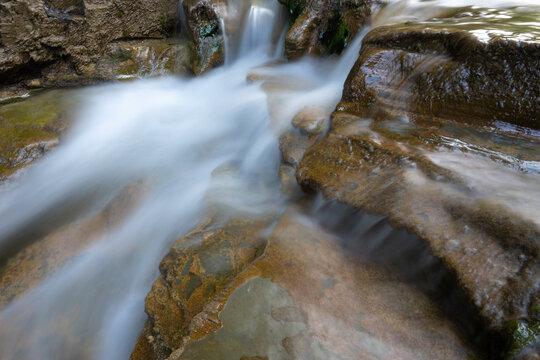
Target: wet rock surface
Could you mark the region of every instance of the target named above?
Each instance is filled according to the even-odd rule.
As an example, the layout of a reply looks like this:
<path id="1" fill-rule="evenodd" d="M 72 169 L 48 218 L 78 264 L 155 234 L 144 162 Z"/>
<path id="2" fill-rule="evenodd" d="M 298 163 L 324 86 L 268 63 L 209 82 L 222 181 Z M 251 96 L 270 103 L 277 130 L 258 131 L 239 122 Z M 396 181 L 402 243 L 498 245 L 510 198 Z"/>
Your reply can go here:
<path id="1" fill-rule="evenodd" d="M 49 277 L 71 261 L 83 250 L 122 221 L 142 197 L 144 184 L 134 182 L 120 193 L 103 211 L 85 216 L 57 229 L 40 239 L 34 239 L 31 245 L 27 246 L 12 257 L 0 268 L 0 309 L 6 306 L 21 295 Z"/>
<path id="2" fill-rule="evenodd" d="M 72 122 L 73 112 L 78 100 L 68 91 L 52 91 L 28 98 L 18 102 L 0 106 L 0 181 L 5 180 L 16 171 L 41 157 L 57 145 L 60 137 Z"/>
<path id="3" fill-rule="evenodd" d="M 99 0 L 85 1 L 72 0 L 60 1 L 25 1 L 4 1 L 0 6 L 0 84 L 7 84 L 38 78 L 42 79 L 44 85 L 55 86 L 82 84 L 106 78 L 97 68 L 98 61 L 104 55 L 107 45 L 118 41 L 163 38 L 171 33 L 177 22 L 177 1 L 164 0 L 139 2 Z"/>
<path id="4" fill-rule="evenodd" d="M 158 39 L 154 40 L 145 40 L 116 42 L 108 45 L 105 54 L 97 63 L 97 71 L 108 79 L 127 79 L 144 78 L 168 75 L 181 74 L 190 74 L 191 70 L 190 57 L 190 50 L 187 42 L 179 39 Z"/>
<path id="5" fill-rule="evenodd" d="M 364 1 L 350 0 L 341 1 L 323 0 L 278 0 L 288 9 L 291 26 L 286 36 L 285 45 L 286 54 L 289 59 L 296 59 L 306 54 L 320 55 L 339 54 L 355 36 L 367 21 L 372 11 L 372 7 L 377 5 L 377 1 L 368 0 Z"/>
<path id="6" fill-rule="evenodd" d="M 416 359 L 420 358 L 439 359 L 466 359 L 471 353 L 458 336 L 454 327 L 425 296 L 413 287 L 400 281 L 387 269 L 381 266 L 368 264 L 351 254 L 343 251 L 343 244 L 291 208 L 280 220 L 270 236 L 264 242 L 264 252 L 250 259 L 247 267 L 241 272 L 229 270 L 228 283 L 212 302 L 208 302 L 203 311 L 193 318 L 179 318 L 171 321 L 168 328 L 148 325 L 142 333 L 151 343 L 163 338 L 160 332 L 174 331 L 184 336 L 181 346 L 171 353 L 169 359 L 373 359 Z M 160 278 L 147 299 L 147 311 L 151 319 L 171 313 L 163 301 L 159 309 L 151 305 L 159 287 L 163 293 L 171 294 L 170 280 L 164 286 Z M 144 353 L 140 341 L 132 357 Z M 187 278 L 178 273 L 176 282 L 186 282 Z M 253 232 L 253 224 L 243 223 L 249 233 Z M 236 237 L 225 228 L 223 234 L 228 238 Z M 189 328 L 188 332 L 175 330 L 175 327 Z M 158 354 L 156 358 L 166 358 L 168 354 Z M 209 236 L 205 242 L 218 240 Z M 185 254 L 191 254 L 191 249 L 185 248 Z M 188 261 L 183 266 L 195 266 Z M 159 330 L 150 335 L 148 330 Z M 189 242 L 189 236 L 181 241 Z M 177 254 L 178 260 L 184 256 Z"/>
<path id="7" fill-rule="evenodd" d="M 342 100 L 332 116 L 330 130 L 324 138 L 307 149 L 297 171 L 297 179 L 306 191 L 321 191 L 325 196 L 371 212 L 387 216 L 395 227 L 403 227 L 418 235 L 429 244 L 431 253 L 440 259 L 453 272 L 478 316 L 476 320 L 490 337 L 484 339 L 491 343 L 490 358 L 506 357 L 510 358 L 533 351 L 538 338 L 538 320 L 529 313 L 540 295 L 540 223 L 535 210 L 539 205 L 537 199 L 519 193 L 540 193 L 538 165 L 540 152 L 537 121 L 539 117 L 538 88 L 538 67 L 532 64 L 538 61 L 537 33 L 531 33 L 532 39 L 521 39 L 511 33 L 499 34 L 513 22 L 481 23 L 469 27 L 458 24 L 467 22 L 462 18 L 456 21 L 453 15 L 446 19 L 377 28 L 366 36 L 360 56 L 346 82 Z M 527 346 L 517 347 L 520 325 L 526 330 Z"/>
<path id="8" fill-rule="evenodd" d="M 160 265 L 161 276 L 155 283 L 146 300 L 146 312 L 149 318 L 145 327 L 132 354 L 131 359 L 145 359 L 150 358 L 165 359 L 175 350 L 184 346 L 191 337 L 195 339 L 213 330 L 219 322 L 212 314 L 211 309 L 220 306 L 215 300 L 252 261 L 263 253 L 265 242 L 260 233 L 268 224 L 268 220 L 252 220 L 247 218 L 233 220 L 221 227 L 208 224 L 178 240 Z M 198 326 L 199 335 L 193 333 L 193 326 Z"/>
<path id="9" fill-rule="evenodd" d="M 350 74 L 345 86 L 342 106 L 357 114 L 373 116 L 385 111 L 397 111 L 414 116 L 437 117 L 483 125 L 496 121 L 505 122 L 538 130 L 540 114 L 540 70 L 538 66 L 540 46 L 540 33 L 534 25 L 528 27 L 519 23 L 533 22 L 534 15 L 512 10 L 482 10 L 466 8 L 450 16 L 417 23 L 413 22 L 376 28 L 364 38 L 360 56 Z"/>
<path id="10" fill-rule="evenodd" d="M 225 18 L 227 3 L 222 0 L 185 0 L 182 4 L 187 21 L 187 25 L 193 41 L 192 46 L 193 55 L 192 64 L 194 74 L 200 74 L 205 72 L 224 63 L 225 59 L 225 54 L 223 33 L 224 31 L 221 20 Z"/>

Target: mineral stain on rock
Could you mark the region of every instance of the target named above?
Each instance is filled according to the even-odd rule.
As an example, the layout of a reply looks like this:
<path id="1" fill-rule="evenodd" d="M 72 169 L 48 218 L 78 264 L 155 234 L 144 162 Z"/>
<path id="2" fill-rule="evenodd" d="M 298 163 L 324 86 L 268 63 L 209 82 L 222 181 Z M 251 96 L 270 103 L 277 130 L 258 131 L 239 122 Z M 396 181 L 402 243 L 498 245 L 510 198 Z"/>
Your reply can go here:
<path id="1" fill-rule="evenodd" d="M 184 352 L 178 359 L 188 360 L 225 358 L 230 359 L 239 359 L 246 356 L 262 356 L 269 359 L 293 359 L 281 345 L 284 339 L 306 331 L 305 324 L 287 316 L 282 316 L 277 319 L 272 315 L 283 312 L 283 308 L 294 308 L 294 304 L 289 294 L 283 289 L 270 280 L 257 277 L 247 281 L 233 292 L 228 299 L 227 303 L 219 316 L 222 323 L 222 328 L 198 342 L 190 344 L 186 347 Z"/>

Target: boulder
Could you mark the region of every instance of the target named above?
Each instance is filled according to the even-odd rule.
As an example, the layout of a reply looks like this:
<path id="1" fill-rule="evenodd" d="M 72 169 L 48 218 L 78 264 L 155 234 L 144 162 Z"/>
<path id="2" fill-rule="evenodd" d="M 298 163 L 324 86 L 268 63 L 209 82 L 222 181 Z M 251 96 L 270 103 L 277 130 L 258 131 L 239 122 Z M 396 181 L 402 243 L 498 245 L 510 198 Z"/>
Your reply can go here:
<path id="1" fill-rule="evenodd" d="M 193 63 L 192 67 L 195 74 L 200 74 L 205 72 L 224 63 L 225 55 L 222 20 L 226 17 L 227 3 L 223 0 L 185 0 L 182 3 L 187 22 L 187 26 L 189 30 L 192 40 Z"/>
<path id="2" fill-rule="evenodd" d="M 370 0 L 346 0 L 342 1 L 324 0 L 278 0 L 287 8 L 291 25 L 285 40 L 285 48 L 288 59 L 296 59 L 306 54 L 320 55 L 339 54 L 355 36 L 358 32 L 367 22 L 374 6 L 378 2 Z"/>
<path id="3" fill-rule="evenodd" d="M 515 23 L 525 23 L 531 15 L 508 11 L 466 9 L 473 13 L 458 12 L 451 17 L 421 22 L 379 27 L 373 30 L 364 38 L 361 53 L 345 84 L 342 105 L 355 114 L 375 116 L 375 112 L 388 111 L 400 111 L 412 116 L 436 117 L 491 126 L 492 122 L 499 121 L 540 130 L 540 69 L 538 65 L 540 50 L 540 32 L 533 27 L 521 25 L 517 29 Z M 501 21 L 503 15 L 508 17 Z"/>
<path id="4" fill-rule="evenodd" d="M 184 346 L 188 340 L 197 337 L 190 328 L 191 323 L 197 324 L 206 319 L 207 326 L 199 336 L 209 331 L 219 323 L 216 319 L 206 316 L 215 304 L 216 299 L 251 262 L 262 254 L 266 243 L 260 233 L 268 224 L 268 220 L 254 220 L 246 218 L 237 218 L 221 226 L 207 224 L 178 240 L 171 249 L 160 265 L 161 276 L 156 281 L 146 299 L 146 312 L 149 318 L 131 356 L 132 360 L 153 358 L 165 359 L 175 350 Z"/>

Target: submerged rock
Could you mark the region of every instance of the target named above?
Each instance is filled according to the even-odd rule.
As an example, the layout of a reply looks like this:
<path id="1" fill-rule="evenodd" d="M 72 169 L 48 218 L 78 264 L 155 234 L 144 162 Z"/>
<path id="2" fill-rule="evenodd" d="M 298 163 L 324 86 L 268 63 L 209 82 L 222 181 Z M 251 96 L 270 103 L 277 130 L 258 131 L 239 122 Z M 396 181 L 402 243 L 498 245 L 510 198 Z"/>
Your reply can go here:
<path id="1" fill-rule="evenodd" d="M 140 182 L 133 182 L 118 195 L 100 212 L 88 215 L 53 230 L 45 236 L 32 239 L 31 243 L 18 252 L 0 267 L 0 309 L 6 306 L 20 296 L 51 276 L 71 261 L 87 247 L 122 222 L 142 197 L 144 193 L 144 184 Z M 3 252 L 2 261 L 5 254 Z"/>
<path id="2" fill-rule="evenodd" d="M 296 59 L 305 54 L 321 55 L 338 54 L 345 48 L 371 16 L 372 7 L 377 1 L 365 0 L 346 0 L 342 1 L 324 0 L 278 0 L 288 8 L 291 26 L 286 36 L 285 43 L 286 54 L 289 59 Z"/>

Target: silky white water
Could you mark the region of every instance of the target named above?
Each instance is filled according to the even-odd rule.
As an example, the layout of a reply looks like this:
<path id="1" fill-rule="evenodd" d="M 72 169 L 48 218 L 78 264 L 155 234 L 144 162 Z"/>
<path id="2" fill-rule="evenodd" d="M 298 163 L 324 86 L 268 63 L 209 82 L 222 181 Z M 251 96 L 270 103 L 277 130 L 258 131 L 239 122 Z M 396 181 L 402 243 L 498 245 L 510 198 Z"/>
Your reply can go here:
<path id="1" fill-rule="evenodd" d="M 84 91 L 84 105 L 80 110 L 75 124 L 60 146 L 0 194 L 0 252 L 34 237 L 41 237 L 77 218 L 100 212 L 129 185 L 140 183 L 141 199 L 128 215 L 105 234 L 89 242 L 89 246 L 66 266 L 23 296 L 10 303 L 0 314 L 0 359 L 70 359 L 75 358 L 128 359 L 145 320 L 144 299 L 158 273 L 158 264 L 174 241 L 198 224 L 209 203 L 226 205 L 230 217 L 239 212 L 258 213 L 282 211 L 287 202 L 279 190 L 278 168 L 280 159 L 278 137 L 296 113 L 304 107 L 316 105 L 329 114 L 340 99 L 344 81 L 357 56 L 364 31 L 339 59 L 316 60 L 308 57 L 298 62 L 270 67 L 259 67 L 281 56 L 285 22 L 276 1 L 254 1 L 243 17 L 243 34 L 227 35 L 227 65 L 197 79 L 165 78 L 94 87 Z M 283 79 L 283 85 L 274 91 L 266 92 L 259 82 L 245 81 L 249 74 Z M 391 16 L 375 19 L 375 25 L 396 21 L 395 13 Z"/>

